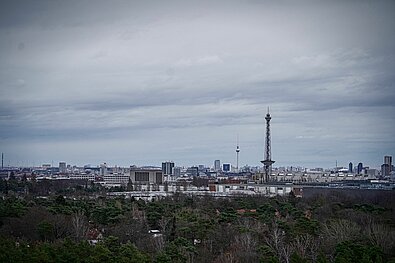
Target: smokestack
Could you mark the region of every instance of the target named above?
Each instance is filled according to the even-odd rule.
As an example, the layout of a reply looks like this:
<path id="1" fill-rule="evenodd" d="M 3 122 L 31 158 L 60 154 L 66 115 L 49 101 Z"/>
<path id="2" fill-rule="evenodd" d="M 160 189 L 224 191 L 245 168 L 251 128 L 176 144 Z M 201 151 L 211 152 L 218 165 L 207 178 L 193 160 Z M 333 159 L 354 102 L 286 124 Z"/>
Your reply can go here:
<path id="1" fill-rule="evenodd" d="M 2 158 L 1 167 L 3 170 L 3 166 L 4 156 L 2 152 Z"/>

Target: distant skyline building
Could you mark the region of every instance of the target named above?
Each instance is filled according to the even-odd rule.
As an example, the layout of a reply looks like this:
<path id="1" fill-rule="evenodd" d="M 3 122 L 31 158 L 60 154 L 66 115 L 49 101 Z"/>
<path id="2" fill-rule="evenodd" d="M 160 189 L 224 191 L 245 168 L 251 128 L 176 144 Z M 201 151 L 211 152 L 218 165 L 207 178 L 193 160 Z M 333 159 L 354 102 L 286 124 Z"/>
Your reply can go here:
<path id="1" fill-rule="evenodd" d="M 361 174 L 363 169 L 363 163 L 359 162 L 361 163 L 358 163 L 357 170 L 357 174 Z"/>
<path id="2" fill-rule="evenodd" d="M 388 164 L 382 164 L 381 167 L 381 175 L 382 177 L 386 177 L 390 175 L 390 168 Z"/>
<path id="3" fill-rule="evenodd" d="M 132 166 L 130 168 L 130 178 L 132 182 L 132 183 L 143 184 L 162 184 L 164 180 L 162 170 L 159 168 L 139 168 Z"/>
<path id="4" fill-rule="evenodd" d="M 349 167 L 348 171 L 349 173 L 353 173 L 353 163 L 351 162 L 349 163 Z"/>
<path id="5" fill-rule="evenodd" d="M 166 161 L 168 162 L 162 162 L 162 169 L 163 175 L 167 176 L 171 176 L 174 175 L 174 162 Z"/>
<path id="6" fill-rule="evenodd" d="M 264 164 L 264 174 L 265 176 L 264 181 L 267 182 L 269 181 L 269 176 L 271 172 L 272 165 L 275 161 L 274 162 L 271 158 L 271 143 L 270 126 L 271 114 L 270 116 L 269 107 L 265 118 L 266 122 L 266 130 L 265 147 L 264 158 L 266 158 L 262 161 L 260 162 Z M 261 180 L 262 182 L 262 177 Z"/>
<path id="7" fill-rule="evenodd" d="M 384 156 L 384 163 L 385 164 L 381 165 L 381 175 L 384 177 L 390 176 L 392 169 L 392 156 Z"/>
<path id="8" fill-rule="evenodd" d="M 59 162 L 59 173 L 65 174 L 67 170 L 66 167 L 66 162 Z"/>
<path id="9" fill-rule="evenodd" d="M 216 171 L 220 171 L 221 169 L 221 165 L 220 160 L 215 160 L 214 163 L 214 170 Z"/>
<path id="10" fill-rule="evenodd" d="M 174 167 L 173 172 L 175 177 L 180 177 L 181 175 L 181 167 Z"/>
<path id="11" fill-rule="evenodd" d="M 224 163 L 222 166 L 222 171 L 225 172 L 230 172 L 231 170 L 231 164 L 229 163 Z"/>
<path id="12" fill-rule="evenodd" d="M 100 175 L 102 176 L 107 175 L 107 165 L 108 164 L 104 163 L 100 165 Z"/>
<path id="13" fill-rule="evenodd" d="M 187 168 L 186 174 L 187 173 L 189 175 L 195 177 L 193 176 L 198 176 L 199 174 L 199 168 L 195 166 Z"/>
<path id="14" fill-rule="evenodd" d="M 393 171 L 392 170 L 392 156 L 384 156 L 384 164 L 388 164 L 389 168 L 390 166 L 390 170 L 389 172 Z"/>

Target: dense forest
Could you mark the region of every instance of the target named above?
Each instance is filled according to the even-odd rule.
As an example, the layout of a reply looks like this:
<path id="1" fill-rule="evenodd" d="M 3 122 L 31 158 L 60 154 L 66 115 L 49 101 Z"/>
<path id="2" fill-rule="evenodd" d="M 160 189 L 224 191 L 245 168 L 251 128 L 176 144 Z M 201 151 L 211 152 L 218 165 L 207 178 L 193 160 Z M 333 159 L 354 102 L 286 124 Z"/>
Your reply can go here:
<path id="1" fill-rule="evenodd" d="M 100 191 L 83 195 L 73 193 L 65 194 L 53 193 L 43 196 L 32 194 L 13 194 L 8 192 L 9 187 L 2 185 L 0 207 L 0 262 L 296 262 L 395 262 L 395 212 L 394 207 L 395 195 L 393 191 L 378 191 L 368 195 L 361 194 L 352 195 L 339 191 L 323 194 L 318 193 L 306 198 L 296 198 L 292 195 L 284 197 L 249 196 L 228 198 L 198 197 L 190 197 L 180 194 L 159 200 L 148 202 L 141 200 L 108 197 Z"/>

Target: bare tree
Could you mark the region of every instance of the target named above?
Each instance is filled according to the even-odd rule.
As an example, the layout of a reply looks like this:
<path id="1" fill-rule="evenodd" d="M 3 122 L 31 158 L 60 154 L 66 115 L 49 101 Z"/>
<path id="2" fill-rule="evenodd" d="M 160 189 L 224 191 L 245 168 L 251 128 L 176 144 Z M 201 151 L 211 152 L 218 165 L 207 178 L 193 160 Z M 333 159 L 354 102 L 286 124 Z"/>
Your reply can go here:
<path id="1" fill-rule="evenodd" d="M 336 242 L 334 243 L 336 244 L 343 241 L 350 240 L 354 239 L 354 238 L 359 236 L 361 230 L 357 223 L 348 220 L 342 219 L 338 220 L 333 220 L 323 226 L 323 232 L 326 237 Z"/>
<path id="2" fill-rule="evenodd" d="M 153 236 L 151 239 L 152 244 L 154 248 L 154 251 L 162 251 L 164 247 L 165 243 L 163 236 L 164 235 L 156 235 L 158 236 Z"/>
<path id="3" fill-rule="evenodd" d="M 86 237 L 86 235 L 88 231 L 88 226 L 86 218 L 83 212 L 82 211 L 78 211 L 78 212 L 73 214 L 72 217 L 72 221 L 73 233 L 76 240 L 79 241 Z"/>
<path id="4" fill-rule="evenodd" d="M 373 223 L 366 229 L 366 234 L 372 244 L 382 248 L 384 252 L 389 253 L 395 246 L 395 231 L 389 227 L 381 224 Z"/>
<path id="5" fill-rule="evenodd" d="M 293 247 L 285 242 L 285 232 L 279 228 L 277 222 L 273 222 L 271 230 L 270 228 L 269 233 L 265 238 L 265 242 L 277 256 L 280 260 L 282 262 L 284 262 L 289 263 L 290 259 L 290 257 L 293 251 Z"/>
<path id="6" fill-rule="evenodd" d="M 318 254 L 319 243 L 317 239 L 312 236 L 312 235 L 307 234 L 305 235 L 297 236 L 294 240 L 291 245 L 292 247 L 292 251 L 296 252 L 297 254 L 303 258 L 310 258 L 314 263 L 316 260 L 316 258 Z"/>
<path id="7" fill-rule="evenodd" d="M 55 214 L 51 220 L 52 226 L 53 224 L 55 238 L 64 238 L 68 236 L 70 236 L 71 232 L 70 220 L 70 216 Z"/>
<path id="8" fill-rule="evenodd" d="M 239 235 L 235 236 L 235 242 L 239 248 L 243 251 L 249 251 L 254 250 L 256 249 L 256 245 L 257 243 L 255 239 L 252 235 L 253 234 L 246 232 L 248 233 L 243 233 Z"/>
<path id="9" fill-rule="evenodd" d="M 145 221 L 146 218 L 145 215 L 144 211 L 139 210 L 138 205 L 136 203 L 132 203 L 132 209 L 131 214 L 133 219 L 140 221 Z"/>
<path id="10" fill-rule="evenodd" d="M 236 255 L 235 251 L 228 251 L 224 253 L 222 253 L 213 261 L 216 263 L 235 263 L 239 262 L 236 256 Z"/>
<path id="11" fill-rule="evenodd" d="M 166 232 L 168 223 L 171 221 L 171 218 L 169 218 L 162 216 L 160 220 L 159 219 L 158 224 L 160 228 L 162 233 L 165 234 Z"/>

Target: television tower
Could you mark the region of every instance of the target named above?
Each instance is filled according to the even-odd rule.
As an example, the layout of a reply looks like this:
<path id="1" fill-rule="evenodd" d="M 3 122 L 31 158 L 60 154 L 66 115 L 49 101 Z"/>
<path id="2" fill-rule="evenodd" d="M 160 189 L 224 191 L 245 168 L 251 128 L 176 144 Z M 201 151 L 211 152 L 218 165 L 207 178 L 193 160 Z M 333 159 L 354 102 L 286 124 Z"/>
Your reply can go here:
<path id="1" fill-rule="evenodd" d="M 239 138 L 237 135 L 237 140 L 236 155 L 236 171 L 238 174 L 239 170 L 239 154 L 240 150 L 239 145 Z"/>
<path id="2" fill-rule="evenodd" d="M 271 160 L 271 144 L 270 127 L 270 123 L 271 117 L 269 112 L 269 108 L 268 106 L 268 111 L 265 118 L 266 122 L 266 129 L 265 148 L 264 157 L 265 159 L 260 162 L 264 164 L 265 177 L 264 180 L 266 182 L 270 181 L 269 180 L 269 176 L 271 172 L 271 170 L 272 164 L 276 161 Z M 261 183 L 263 183 L 263 178 L 261 178 Z"/>

